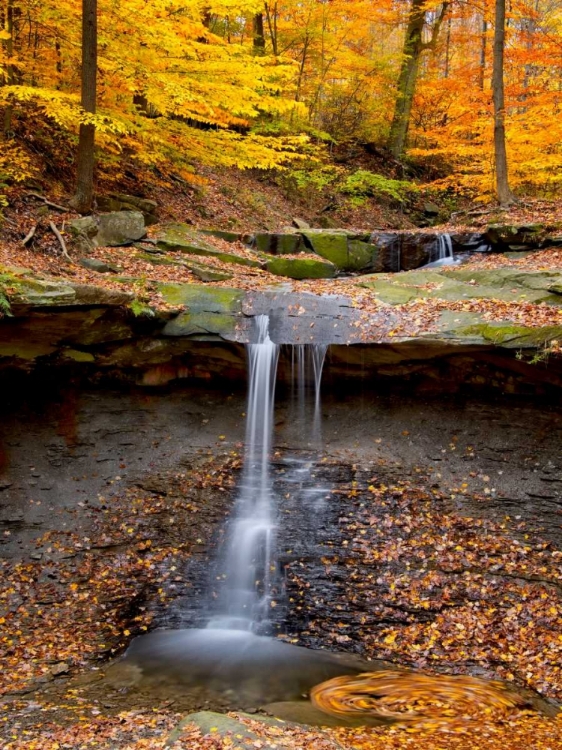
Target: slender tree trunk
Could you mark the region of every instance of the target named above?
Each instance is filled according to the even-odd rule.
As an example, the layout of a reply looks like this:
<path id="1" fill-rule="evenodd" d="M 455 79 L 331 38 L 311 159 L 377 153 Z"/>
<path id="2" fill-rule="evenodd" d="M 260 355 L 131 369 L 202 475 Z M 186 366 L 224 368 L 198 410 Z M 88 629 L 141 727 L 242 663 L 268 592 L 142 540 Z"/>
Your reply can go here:
<path id="1" fill-rule="evenodd" d="M 488 24 L 486 18 L 483 16 L 482 22 L 481 41 L 480 58 L 479 81 L 480 88 L 483 92 L 485 85 L 485 79 L 487 55 L 487 38 Z"/>
<path id="2" fill-rule="evenodd" d="M 309 37 L 307 32 L 304 40 L 301 60 L 300 62 L 296 88 L 295 101 L 299 102 L 300 100 L 301 89 L 304 75 L 305 63 L 306 65 L 309 42 Z"/>
<path id="3" fill-rule="evenodd" d="M 265 11 L 269 33 L 271 40 L 273 55 L 278 56 L 278 45 L 277 22 L 278 13 L 277 10 L 277 3 L 276 1 L 271 9 L 268 3 L 265 3 Z"/>
<path id="4" fill-rule="evenodd" d="M 395 158 L 399 159 L 402 155 L 405 148 L 421 56 L 425 50 L 434 48 L 444 19 L 448 8 L 448 2 L 444 2 L 434 24 L 430 41 L 425 43 L 422 37 L 426 19 L 425 0 L 412 0 L 405 37 L 403 51 L 403 58 L 397 86 L 398 93 L 388 143 L 389 148 Z"/>
<path id="5" fill-rule="evenodd" d="M 253 20 L 253 50 L 255 55 L 265 55 L 264 17 L 262 12 L 254 15 Z"/>
<path id="6" fill-rule="evenodd" d="M 451 44 L 451 38 L 452 24 L 451 17 L 449 16 L 447 24 L 446 44 L 445 57 L 445 63 L 444 78 L 449 78 L 450 72 L 450 66 Z"/>
<path id="7" fill-rule="evenodd" d="M 501 205 L 508 205 L 514 202 L 515 198 L 509 186 L 505 131 L 504 63 L 505 31 L 505 0 L 495 0 L 495 18 L 492 85 L 494 112 L 494 142 L 496 187 L 498 199 Z"/>
<path id="8" fill-rule="evenodd" d="M 97 0 L 82 0 L 82 56 L 81 103 L 84 110 L 89 113 L 96 114 L 97 52 Z M 87 213 L 91 211 L 93 202 L 94 155 L 95 135 L 95 124 L 80 124 L 77 169 L 77 180 L 76 193 L 70 204 L 80 213 Z"/>
<path id="9" fill-rule="evenodd" d="M 6 33 L 10 35 L 5 43 L 8 62 L 5 69 L 4 78 L 4 83 L 9 86 L 14 84 L 14 70 L 11 60 L 14 50 L 13 40 L 14 26 L 14 16 L 13 1 L 9 0 L 5 12 L 5 23 L 4 25 Z M 3 128 L 4 138 L 10 137 L 12 126 L 12 106 L 8 104 L 5 109 L 4 116 L 4 121 Z"/>

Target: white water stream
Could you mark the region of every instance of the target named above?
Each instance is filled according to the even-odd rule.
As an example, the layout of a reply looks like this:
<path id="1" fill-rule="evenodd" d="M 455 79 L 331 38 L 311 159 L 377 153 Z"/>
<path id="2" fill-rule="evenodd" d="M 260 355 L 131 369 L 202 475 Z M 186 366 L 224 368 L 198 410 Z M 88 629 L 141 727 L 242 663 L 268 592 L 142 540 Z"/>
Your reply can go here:
<path id="1" fill-rule="evenodd" d="M 281 588 L 279 577 L 276 548 L 277 504 L 270 472 L 275 384 L 280 348 L 269 339 L 269 316 L 261 315 L 256 317 L 256 343 L 248 344 L 249 380 L 245 455 L 241 482 L 228 530 L 227 546 L 223 564 L 224 580 L 220 590 L 216 615 L 211 618 L 207 627 L 213 629 L 250 631 L 259 634 L 267 634 L 271 629 L 270 616 Z M 311 380 L 314 388 L 314 410 L 312 422 L 312 436 L 315 443 L 320 440 L 320 381 L 327 347 L 319 345 L 294 346 L 292 353 L 292 367 L 293 385 L 300 418 L 305 425 L 309 420 L 306 413 L 307 389 Z"/>

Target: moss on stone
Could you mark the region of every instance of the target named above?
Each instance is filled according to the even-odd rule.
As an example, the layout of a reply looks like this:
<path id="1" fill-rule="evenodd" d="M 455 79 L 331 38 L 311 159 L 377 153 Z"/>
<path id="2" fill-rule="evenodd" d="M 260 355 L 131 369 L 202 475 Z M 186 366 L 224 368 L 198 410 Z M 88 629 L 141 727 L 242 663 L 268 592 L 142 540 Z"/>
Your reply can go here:
<path id="1" fill-rule="evenodd" d="M 240 313 L 244 292 L 238 289 L 213 287 L 197 284 L 176 284 L 160 283 L 157 288 L 167 303 L 176 306 L 185 306 L 193 310 L 206 310 L 219 313 L 221 312 Z"/>
<path id="2" fill-rule="evenodd" d="M 232 253 L 222 252 L 209 243 L 205 241 L 197 231 L 187 225 L 181 224 L 171 224 L 164 226 L 156 237 L 158 248 L 171 251 L 206 257 L 213 257 L 223 262 L 251 267 L 260 267 L 264 264 L 259 260 L 236 255 Z"/>
<path id="3" fill-rule="evenodd" d="M 309 230 L 302 233 L 306 242 L 313 251 L 318 255 L 334 264 L 339 269 L 346 270 L 349 264 L 348 238 L 346 233 L 315 230 Z"/>
<path id="4" fill-rule="evenodd" d="M 290 258 L 280 256 L 271 258 L 267 263 L 267 270 L 274 275 L 286 277 L 297 280 L 310 279 L 333 278 L 337 270 L 335 265 L 324 260 L 317 260 L 313 258 Z"/>
<path id="5" fill-rule="evenodd" d="M 258 252 L 270 255 L 287 255 L 299 253 L 304 249 L 303 240 L 300 234 L 294 233 L 257 233 L 254 238 L 254 243 Z"/>
<path id="6" fill-rule="evenodd" d="M 78 350 L 71 349 L 67 349 L 62 352 L 63 357 L 79 363 L 85 363 L 94 362 L 96 357 L 91 353 Z"/>
<path id="7" fill-rule="evenodd" d="M 473 336 L 477 335 L 494 344 L 500 344 L 509 348 L 526 347 L 536 347 L 541 346 L 551 341 L 562 337 L 562 326 L 548 326 L 536 328 L 515 325 L 509 322 L 503 322 L 493 323 L 483 322 L 457 330 L 460 335 Z"/>
<path id="8" fill-rule="evenodd" d="M 194 336 L 200 334 L 213 334 L 222 338 L 233 339 L 237 321 L 237 317 L 233 314 L 204 311 L 196 311 L 198 312 L 187 311 L 179 315 L 171 321 L 167 323 L 163 331 L 164 336 Z"/>

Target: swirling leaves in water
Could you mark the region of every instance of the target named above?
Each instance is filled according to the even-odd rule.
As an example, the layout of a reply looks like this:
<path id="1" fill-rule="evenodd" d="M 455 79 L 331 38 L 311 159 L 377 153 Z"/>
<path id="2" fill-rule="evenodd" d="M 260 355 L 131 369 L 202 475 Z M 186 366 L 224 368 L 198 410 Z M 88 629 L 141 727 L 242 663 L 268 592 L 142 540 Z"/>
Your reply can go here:
<path id="1" fill-rule="evenodd" d="M 465 724 L 476 718 L 479 714 L 524 707 L 527 703 L 522 697 L 512 692 L 500 682 L 487 681 L 467 676 L 428 675 L 410 672 L 385 671 L 338 677 L 320 684 L 312 689 L 310 697 L 313 704 L 322 711 L 333 716 L 345 718 L 361 717 L 395 722 L 410 727 L 436 728 L 448 724 Z"/>

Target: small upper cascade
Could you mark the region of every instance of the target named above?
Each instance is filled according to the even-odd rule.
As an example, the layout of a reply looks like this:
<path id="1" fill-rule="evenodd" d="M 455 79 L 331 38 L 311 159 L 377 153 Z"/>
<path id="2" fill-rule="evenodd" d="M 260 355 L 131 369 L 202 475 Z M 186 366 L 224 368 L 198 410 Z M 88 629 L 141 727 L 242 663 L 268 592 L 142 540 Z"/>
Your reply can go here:
<path id="1" fill-rule="evenodd" d="M 293 390 L 293 400 L 297 407 L 297 413 L 295 417 L 302 428 L 306 429 L 306 425 L 312 421 L 311 440 L 314 445 L 319 444 L 321 438 L 320 399 L 320 389 L 323 367 L 327 350 L 327 345 L 317 344 L 304 344 L 291 347 L 291 378 Z M 311 401 L 313 405 L 313 412 L 310 416 L 310 405 Z"/>
<path id="2" fill-rule="evenodd" d="M 448 233 L 444 233 L 437 236 L 438 251 L 438 256 L 437 261 L 444 265 L 454 262 L 453 246 L 451 237 Z"/>
<path id="3" fill-rule="evenodd" d="M 446 233 L 441 233 L 436 236 L 434 245 L 431 252 L 431 261 L 423 266 L 421 266 L 421 269 L 430 268 L 435 268 L 448 265 L 455 265 L 460 262 L 454 256 L 452 239 L 450 234 Z"/>

